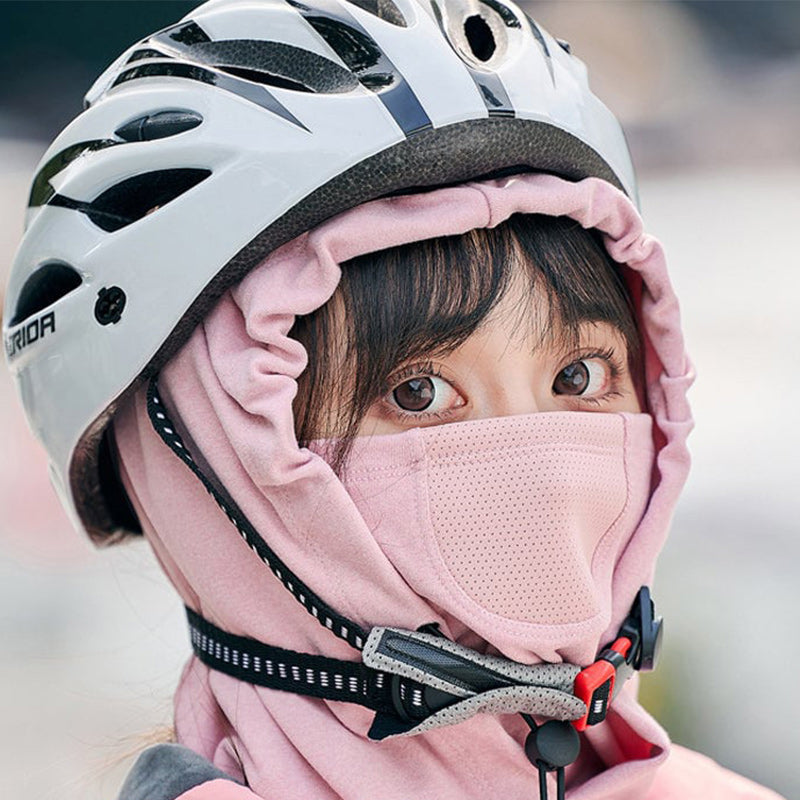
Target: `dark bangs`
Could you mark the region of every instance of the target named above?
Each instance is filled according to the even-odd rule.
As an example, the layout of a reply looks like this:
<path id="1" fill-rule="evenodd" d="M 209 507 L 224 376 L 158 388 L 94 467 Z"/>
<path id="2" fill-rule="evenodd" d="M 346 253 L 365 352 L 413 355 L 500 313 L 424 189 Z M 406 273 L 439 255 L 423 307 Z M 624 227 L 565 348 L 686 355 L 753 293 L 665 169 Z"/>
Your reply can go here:
<path id="1" fill-rule="evenodd" d="M 387 381 L 398 367 L 408 362 L 451 352 L 464 342 L 482 323 L 513 283 L 522 280 L 524 289 L 517 322 L 536 331 L 541 343 L 556 343 L 570 349 L 579 343 L 579 328 L 582 322 L 607 322 L 618 328 L 627 344 L 630 364 L 638 364 L 640 347 L 630 301 L 617 265 L 609 258 L 597 234 L 583 229 L 570 218 L 535 215 L 516 215 L 494 229 L 476 229 L 465 234 L 422 241 L 358 257 L 342 265 L 342 280 L 330 302 L 311 314 L 297 318 L 290 334 L 308 350 L 309 364 L 299 379 L 294 407 L 297 438 L 302 446 L 314 438 L 333 437 L 341 439 L 333 453 L 333 469 L 341 469 L 353 438 L 370 406 L 389 389 Z M 540 320 L 536 315 L 543 305 L 549 317 Z M 537 303 L 535 298 L 547 298 L 546 304 Z"/>

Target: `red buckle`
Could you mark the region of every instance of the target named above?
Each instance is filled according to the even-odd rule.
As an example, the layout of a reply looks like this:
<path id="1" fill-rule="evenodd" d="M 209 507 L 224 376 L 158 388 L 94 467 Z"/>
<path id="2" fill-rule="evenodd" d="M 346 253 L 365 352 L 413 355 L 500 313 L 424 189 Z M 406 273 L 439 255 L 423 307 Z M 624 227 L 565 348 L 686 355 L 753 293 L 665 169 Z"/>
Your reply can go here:
<path id="1" fill-rule="evenodd" d="M 604 720 L 617 683 L 617 675 L 621 667 L 627 663 L 626 659 L 631 649 L 632 641 L 625 637 L 618 637 L 611 646 L 603 650 L 595 662 L 581 671 L 575 678 L 573 689 L 574 694 L 585 703 L 587 710 L 585 716 L 571 722 L 577 731 L 583 731 L 588 726 L 596 724 Z"/>

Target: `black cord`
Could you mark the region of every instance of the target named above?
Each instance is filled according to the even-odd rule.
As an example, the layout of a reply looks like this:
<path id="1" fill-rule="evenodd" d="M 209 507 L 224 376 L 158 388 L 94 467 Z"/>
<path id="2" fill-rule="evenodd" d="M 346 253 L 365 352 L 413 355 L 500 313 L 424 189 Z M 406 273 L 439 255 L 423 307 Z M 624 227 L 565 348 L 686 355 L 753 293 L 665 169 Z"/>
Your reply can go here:
<path id="1" fill-rule="evenodd" d="M 548 765 L 540 759 L 536 759 L 534 763 L 538 771 L 539 785 L 539 800 L 548 800 L 548 792 L 547 781 Z M 520 714 L 530 728 L 533 735 L 540 727 L 530 714 L 520 712 Z"/>
<path id="2" fill-rule="evenodd" d="M 520 716 L 523 718 L 530 728 L 533 731 L 537 730 L 539 726 L 531 715 L 527 713 L 520 712 Z"/>
<path id="3" fill-rule="evenodd" d="M 539 779 L 539 790 L 540 800 L 548 800 L 547 775 L 547 766 L 542 762 L 540 760 L 537 764 Z"/>

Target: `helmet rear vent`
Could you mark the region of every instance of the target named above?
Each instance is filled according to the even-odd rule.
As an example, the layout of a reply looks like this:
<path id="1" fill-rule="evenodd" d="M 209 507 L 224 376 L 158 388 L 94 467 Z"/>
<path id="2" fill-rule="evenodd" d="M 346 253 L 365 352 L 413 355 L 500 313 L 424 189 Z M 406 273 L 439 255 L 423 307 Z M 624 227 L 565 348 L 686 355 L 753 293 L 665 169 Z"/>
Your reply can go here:
<path id="1" fill-rule="evenodd" d="M 82 281 L 80 273 L 73 268 L 61 262 L 50 262 L 36 269 L 28 278 L 21 289 L 13 317 L 10 322 L 11 326 L 18 325 L 35 314 L 45 309 L 81 285 Z"/>
<path id="2" fill-rule="evenodd" d="M 246 80 L 268 86 L 296 91 L 330 94 L 348 92 L 358 87 L 358 80 L 348 69 L 321 55 L 286 43 L 254 40 L 225 40 L 196 44 L 189 49 L 191 58 L 213 68 Z"/>
<path id="3" fill-rule="evenodd" d="M 496 43 L 492 30 L 484 18 L 479 15 L 472 15 L 465 20 L 464 25 L 464 33 L 472 53 L 479 61 L 486 62 L 490 60 L 496 49 Z"/>
<path id="4" fill-rule="evenodd" d="M 349 0 L 350 3 L 375 16 L 391 24 L 401 27 L 407 27 L 407 23 L 399 8 L 395 4 L 392 0 Z"/>
<path id="5" fill-rule="evenodd" d="M 271 86 L 278 88 L 304 92 L 314 92 L 309 87 L 301 83 L 281 76 L 252 69 L 231 66 L 219 67 L 223 71 L 249 81 Z"/>

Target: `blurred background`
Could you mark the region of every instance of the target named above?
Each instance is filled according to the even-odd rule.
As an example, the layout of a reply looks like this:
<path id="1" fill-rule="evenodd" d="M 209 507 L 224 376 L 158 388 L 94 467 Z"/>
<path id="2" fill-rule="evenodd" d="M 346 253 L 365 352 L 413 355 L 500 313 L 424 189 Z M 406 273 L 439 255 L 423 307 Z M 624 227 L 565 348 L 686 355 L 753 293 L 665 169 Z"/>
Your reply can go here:
<path id="1" fill-rule="evenodd" d="M 594 90 L 623 121 L 639 171 L 643 211 L 649 229 L 665 242 L 699 378 L 692 393 L 697 428 L 691 440 L 694 467 L 659 567 L 655 594 L 668 631 L 660 670 L 643 680 L 643 699 L 675 739 L 793 798 L 800 798 L 800 772 L 795 765 L 800 696 L 792 690 L 800 649 L 795 613 L 800 603 L 800 444 L 795 405 L 800 392 L 799 322 L 800 258 L 795 232 L 800 228 L 800 2 L 615 2 L 570 0 L 524 4 L 533 16 L 588 64 Z M 42 800 L 113 799 L 134 754 L 158 726 L 170 725 L 171 695 L 189 650 L 181 608 L 145 548 L 137 544 L 95 553 L 70 529 L 47 482 L 45 459 L 27 429 L 5 370 L 0 370 L 0 784 L 2 797 Z M 0 287 L 4 282 L 22 227 L 29 181 L 48 143 L 81 108 L 82 95 L 102 69 L 133 41 L 189 12 L 194 2 L 4 2 L 0 4 Z"/>

